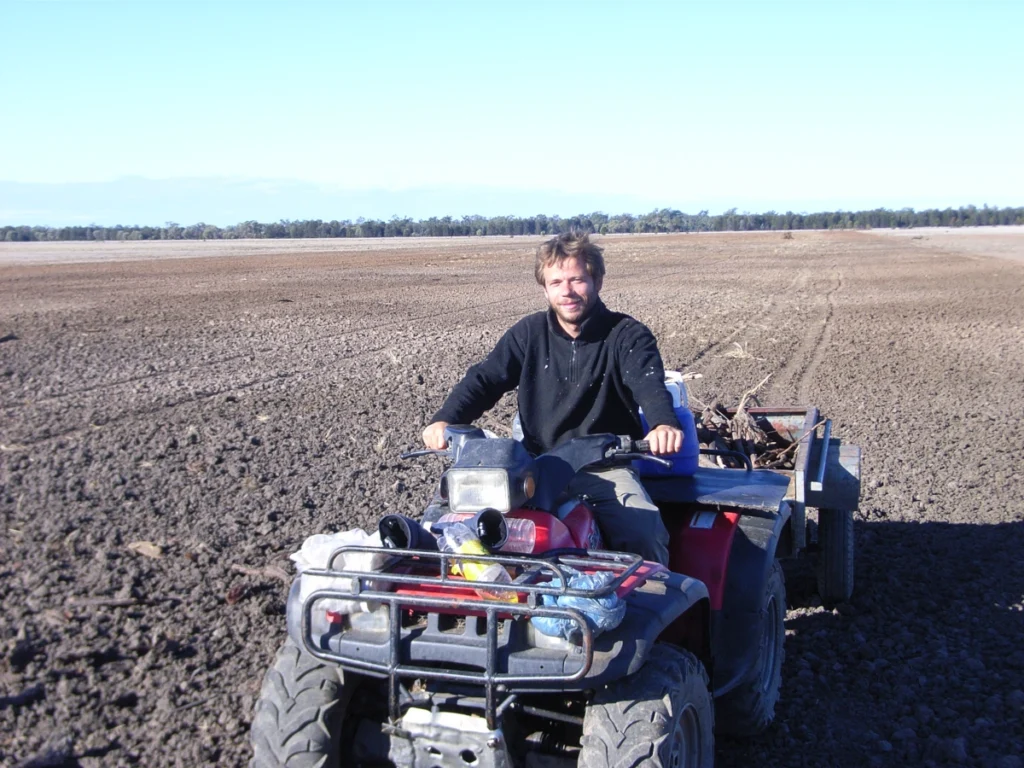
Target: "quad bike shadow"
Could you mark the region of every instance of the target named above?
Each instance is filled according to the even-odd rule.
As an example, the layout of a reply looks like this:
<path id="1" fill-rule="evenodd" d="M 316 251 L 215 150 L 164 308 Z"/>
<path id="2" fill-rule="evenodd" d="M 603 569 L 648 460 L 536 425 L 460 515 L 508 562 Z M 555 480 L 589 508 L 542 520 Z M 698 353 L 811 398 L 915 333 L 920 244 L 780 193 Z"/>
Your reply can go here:
<path id="1" fill-rule="evenodd" d="M 990 730 L 1007 738 L 1006 752 L 1014 752 L 1009 735 L 1018 730 L 1024 698 L 1019 695 L 1024 656 L 1017 641 L 1024 627 L 1020 605 L 1024 568 L 1017 554 L 1024 548 L 1024 522 L 990 524 L 866 521 L 858 519 L 854 526 L 858 554 L 857 592 L 832 610 L 823 606 L 815 588 L 814 556 L 785 563 L 790 613 L 786 621 L 787 661 L 783 668 L 780 722 L 800 725 L 798 740 L 808 745 L 841 744 L 843 764 L 916 764 L 928 760 L 944 765 L 950 757 L 944 739 L 923 737 L 922 729 L 964 736 L 977 716 L 991 721 Z M 780 738 L 777 727 L 759 738 L 718 742 L 718 765 L 742 767 L 753 763 Z M 968 690 L 967 707 L 975 713 L 958 726 L 952 714 L 940 727 L 933 721 L 915 726 L 922 738 L 903 741 L 890 737 L 912 717 L 942 718 L 941 712 L 966 705 L 956 699 Z M 881 753 L 877 744 L 887 739 L 889 752 Z M 835 758 L 823 755 L 822 764 L 834 764 Z"/>

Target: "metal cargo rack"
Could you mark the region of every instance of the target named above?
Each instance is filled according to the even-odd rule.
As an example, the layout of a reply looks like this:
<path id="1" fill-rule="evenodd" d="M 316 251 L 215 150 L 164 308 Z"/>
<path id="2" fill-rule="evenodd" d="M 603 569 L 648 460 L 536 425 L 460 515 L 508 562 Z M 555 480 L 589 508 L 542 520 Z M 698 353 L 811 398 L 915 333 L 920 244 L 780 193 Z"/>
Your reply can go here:
<path id="1" fill-rule="evenodd" d="M 400 717 L 400 679 L 404 677 L 483 685 L 485 694 L 484 705 L 489 728 L 494 729 L 497 717 L 515 700 L 515 693 L 498 702 L 496 696 L 512 684 L 569 684 L 582 680 L 590 672 L 594 656 L 594 634 L 580 610 L 540 604 L 541 595 L 599 598 L 613 593 L 634 577 L 644 579 L 664 569 L 659 566 L 646 565 L 640 556 L 627 553 L 571 550 L 536 555 L 472 555 L 404 549 L 386 549 L 389 560 L 379 571 L 339 569 L 332 567 L 339 556 L 360 553 L 380 555 L 379 546 L 347 545 L 334 550 L 325 569 L 306 569 L 299 578 L 350 579 L 352 590 L 321 588 L 307 596 L 301 607 L 301 638 L 307 652 L 315 657 L 388 680 L 388 710 L 393 723 Z M 404 639 L 410 639 L 413 628 L 403 626 L 403 612 L 412 610 L 433 615 L 452 612 L 465 616 L 468 623 L 484 619 L 485 662 L 482 670 L 444 669 L 419 665 L 400 657 Z M 580 630 L 580 646 L 570 646 L 561 666 L 551 663 L 552 672 L 543 674 L 516 674 L 499 670 L 499 633 L 504 623 L 534 617 L 571 620 Z M 317 642 L 313 636 L 313 613 L 318 601 L 325 599 L 377 603 L 388 609 L 387 659 L 375 660 L 366 656 L 367 642 L 353 647 L 364 652 L 362 657 L 345 652 L 345 629 L 333 622 L 328 640 Z M 518 573 L 511 584 L 468 580 L 448 574 L 452 565 L 460 561 L 499 564 Z M 568 588 L 571 569 L 578 571 L 611 571 L 617 575 L 607 584 L 592 590 Z M 517 602 L 478 597 L 466 599 L 465 590 L 483 589 L 517 594 Z M 439 592 L 431 596 L 395 592 L 404 586 Z M 367 589 L 367 582 L 373 582 L 375 589 Z"/>

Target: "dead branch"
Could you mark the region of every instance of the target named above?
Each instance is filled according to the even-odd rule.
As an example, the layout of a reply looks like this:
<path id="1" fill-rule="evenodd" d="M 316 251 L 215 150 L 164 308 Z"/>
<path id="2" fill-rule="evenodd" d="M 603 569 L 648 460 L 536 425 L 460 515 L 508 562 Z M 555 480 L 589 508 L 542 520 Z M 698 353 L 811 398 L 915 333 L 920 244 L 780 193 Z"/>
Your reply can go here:
<path id="1" fill-rule="evenodd" d="M 737 410 L 745 410 L 746 403 L 748 398 L 756 394 L 769 380 L 773 374 L 769 373 L 762 381 L 753 388 L 744 393 L 740 400 Z"/>
<path id="2" fill-rule="evenodd" d="M 162 603 L 173 603 L 180 602 L 179 598 L 167 596 L 163 597 L 129 598 L 110 598 L 98 597 L 71 597 L 64 604 L 68 607 L 86 608 L 103 607 L 130 607 L 146 605 L 156 605 Z"/>
<path id="3" fill-rule="evenodd" d="M 176 707 L 174 711 L 179 712 L 185 711 L 206 704 L 224 694 L 216 694 L 205 698 Z"/>

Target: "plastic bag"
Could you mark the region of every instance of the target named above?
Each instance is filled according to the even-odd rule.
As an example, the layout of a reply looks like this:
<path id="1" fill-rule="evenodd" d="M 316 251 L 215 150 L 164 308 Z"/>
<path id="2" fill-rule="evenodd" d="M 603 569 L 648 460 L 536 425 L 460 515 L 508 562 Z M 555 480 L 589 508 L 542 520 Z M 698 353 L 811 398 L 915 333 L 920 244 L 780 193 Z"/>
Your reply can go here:
<path id="1" fill-rule="evenodd" d="M 543 605 L 573 608 L 581 612 L 595 636 L 605 631 L 613 629 L 621 623 L 626 613 L 626 603 L 613 592 L 600 598 L 593 598 L 565 595 L 543 594 L 541 600 Z M 564 638 L 574 643 L 579 642 L 582 632 L 578 624 L 572 620 L 546 617 L 532 617 L 531 621 L 536 629 L 546 635 Z M 596 590 L 613 582 L 617 575 L 610 571 L 600 571 L 593 573 L 583 573 L 570 568 L 562 568 L 569 573 L 568 588 L 583 590 Z M 562 580 L 557 577 L 551 581 L 552 586 L 559 586 Z"/>
<path id="2" fill-rule="evenodd" d="M 360 545 L 383 547 L 378 531 L 370 535 L 360 528 L 332 534 L 317 534 L 307 538 L 299 551 L 289 555 L 301 577 L 300 598 L 303 602 L 313 592 L 327 589 L 348 593 L 353 591 L 354 579 L 347 577 L 335 577 L 306 574 L 307 569 L 315 568 L 324 569 L 328 567 L 328 560 L 335 550 L 344 545 Z M 380 570 L 388 560 L 388 553 L 382 548 L 380 553 L 349 553 L 338 555 L 333 566 L 335 570 L 349 570 L 369 572 Z M 317 602 L 317 608 L 342 614 L 373 610 L 378 604 L 364 601 L 344 600 L 326 598 Z M 372 581 L 364 581 L 364 589 L 374 589 L 378 586 Z"/>

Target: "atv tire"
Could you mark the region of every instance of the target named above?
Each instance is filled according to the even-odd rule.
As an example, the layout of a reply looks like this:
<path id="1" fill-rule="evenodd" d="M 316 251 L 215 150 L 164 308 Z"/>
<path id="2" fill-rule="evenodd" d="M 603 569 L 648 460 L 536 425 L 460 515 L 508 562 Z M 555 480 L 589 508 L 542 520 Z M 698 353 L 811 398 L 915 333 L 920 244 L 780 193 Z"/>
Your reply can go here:
<path id="1" fill-rule="evenodd" d="M 854 535 L 852 510 L 820 509 L 818 515 L 818 539 L 819 549 L 817 567 L 818 592 L 824 605 L 829 607 L 848 601 L 852 595 L 854 584 Z"/>
<path id="2" fill-rule="evenodd" d="M 714 712 L 707 673 L 699 660 L 690 652 L 663 644 L 654 646 L 644 666 L 635 674 L 611 684 L 598 692 L 585 711 L 578 768 L 710 768 L 714 763 Z"/>
<path id="3" fill-rule="evenodd" d="M 716 717 L 719 734 L 739 737 L 752 736 L 764 731 L 773 720 L 775 707 L 779 699 L 785 635 L 786 597 L 783 571 L 780 562 L 775 559 L 766 581 L 760 609 L 761 620 L 756 661 L 742 681 L 734 688 L 716 700 Z"/>
<path id="4" fill-rule="evenodd" d="M 326 665 L 301 650 L 288 638 L 277 653 L 274 664 L 266 673 L 252 723 L 250 738 L 254 754 L 249 768 L 307 768 L 338 765 L 342 727 L 354 685 L 346 685 L 339 667 Z"/>

